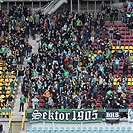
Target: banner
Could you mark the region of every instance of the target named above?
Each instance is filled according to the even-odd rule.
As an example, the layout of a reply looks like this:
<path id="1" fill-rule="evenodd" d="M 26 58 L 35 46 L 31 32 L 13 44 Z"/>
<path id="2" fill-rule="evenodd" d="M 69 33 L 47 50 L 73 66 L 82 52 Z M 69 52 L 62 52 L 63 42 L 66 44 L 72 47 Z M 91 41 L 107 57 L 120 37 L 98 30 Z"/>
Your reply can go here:
<path id="1" fill-rule="evenodd" d="M 120 116 L 119 113 L 119 109 L 106 109 L 106 111 L 105 118 L 107 123 L 119 123 Z"/>
<path id="2" fill-rule="evenodd" d="M 67 110 L 69 109 L 65 110 L 57 109 L 59 110 L 26 110 L 28 121 L 29 122 L 44 122 L 42 121 L 47 122 L 101 122 L 102 120 L 103 113 L 104 111 L 103 109 L 99 110 Z"/>
<path id="3" fill-rule="evenodd" d="M 133 122 L 133 109 L 128 109 L 128 122 Z"/>

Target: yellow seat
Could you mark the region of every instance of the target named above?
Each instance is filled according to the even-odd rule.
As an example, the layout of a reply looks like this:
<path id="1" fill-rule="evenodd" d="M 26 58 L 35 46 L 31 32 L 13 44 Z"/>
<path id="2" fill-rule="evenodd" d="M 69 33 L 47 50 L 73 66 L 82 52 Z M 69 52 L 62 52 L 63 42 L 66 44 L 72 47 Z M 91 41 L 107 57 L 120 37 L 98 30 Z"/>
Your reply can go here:
<path id="1" fill-rule="evenodd" d="M 113 86 L 114 84 L 115 86 L 120 84 L 118 83 L 120 82 L 113 82 Z"/>
<path id="2" fill-rule="evenodd" d="M 115 46 L 112 46 L 112 49 L 115 50 Z"/>
<path id="3" fill-rule="evenodd" d="M 128 50 L 129 47 L 127 46 L 126 45 L 124 49 L 127 50 Z"/>
<path id="4" fill-rule="evenodd" d="M 13 91 L 14 96 L 16 92 L 17 91 Z"/>
<path id="5" fill-rule="evenodd" d="M 13 75 L 10 77 L 13 79 L 16 77 Z"/>
<path id="6" fill-rule="evenodd" d="M 120 50 L 120 46 L 116 46 L 117 51 L 119 48 Z"/>
<path id="7" fill-rule="evenodd" d="M 121 49 L 124 49 L 124 46 L 121 46 Z"/>
<path id="8" fill-rule="evenodd" d="M 10 83 L 6 83 L 6 87 L 9 87 L 10 85 Z"/>
<path id="9" fill-rule="evenodd" d="M 2 71 L 2 67 L 0 67 L 0 71 Z"/>
<path id="10" fill-rule="evenodd" d="M 114 82 L 117 82 L 117 78 L 114 78 Z"/>
<path id="11" fill-rule="evenodd" d="M 131 86 L 133 84 L 130 82 L 128 82 L 128 85 Z"/>
<path id="12" fill-rule="evenodd" d="M 9 80 L 7 79 L 5 79 L 5 82 L 9 82 Z"/>
<path id="13" fill-rule="evenodd" d="M 133 46 L 129 46 L 129 49 L 132 50 L 133 48 Z"/>
<path id="14" fill-rule="evenodd" d="M 125 51 L 126 52 L 128 52 L 127 48 Z"/>
<path id="15" fill-rule="evenodd" d="M 6 95 L 9 95 L 10 93 L 10 91 L 6 91 Z"/>
<path id="16" fill-rule="evenodd" d="M 0 71 L 0 76 L 2 73 L 2 71 Z"/>
<path id="17" fill-rule="evenodd" d="M 114 53 L 115 51 L 116 50 L 112 50 L 111 53 Z"/>
<path id="18" fill-rule="evenodd" d="M 130 78 L 128 78 L 128 82 L 131 82 L 133 80 Z"/>
<path id="19" fill-rule="evenodd" d="M 15 72 L 16 71 L 11 71 L 11 74 L 14 74 Z"/>
<path id="20" fill-rule="evenodd" d="M 4 80 L 2 77 L 0 80 L 1 84 Z"/>
<path id="21" fill-rule="evenodd" d="M 2 85 L 2 83 L 0 83 L 0 88 Z"/>
<path id="22" fill-rule="evenodd" d="M 5 96 L 3 95 L 1 95 L 2 100 Z"/>

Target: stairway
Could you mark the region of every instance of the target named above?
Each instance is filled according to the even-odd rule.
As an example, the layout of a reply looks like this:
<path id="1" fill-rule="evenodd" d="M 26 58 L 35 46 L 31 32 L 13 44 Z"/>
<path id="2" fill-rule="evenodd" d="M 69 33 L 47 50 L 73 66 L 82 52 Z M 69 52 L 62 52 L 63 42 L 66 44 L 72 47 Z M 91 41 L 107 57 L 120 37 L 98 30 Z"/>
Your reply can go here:
<path id="1" fill-rule="evenodd" d="M 67 0 L 54 0 L 50 2 L 46 7 L 45 9 L 44 7 L 43 14 L 45 15 L 46 14 L 50 14 L 55 12 L 62 4 L 67 3 Z"/>
<path id="2" fill-rule="evenodd" d="M 22 118 L 23 112 L 19 112 L 20 100 L 21 95 L 22 97 L 21 86 L 20 84 L 19 86 L 18 86 L 16 91 L 17 91 L 16 99 L 15 100 L 14 107 L 12 113 L 12 117 L 11 126 L 10 133 L 20 133 L 21 127 Z M 29 42 L 32 46 L 32 52 L 34 53 L 38 53 L 38 45 L 35 39 L 34 41 L 31 36 L 29 39 Z M 27 61 L 25 57 L 23 66 L 26 66 L 27 65 Z M 24 108 L 25 109 L 27 109 L 28 103 L 25 103 Z M 39 36 L 36 36 L 37 39 Z"/>

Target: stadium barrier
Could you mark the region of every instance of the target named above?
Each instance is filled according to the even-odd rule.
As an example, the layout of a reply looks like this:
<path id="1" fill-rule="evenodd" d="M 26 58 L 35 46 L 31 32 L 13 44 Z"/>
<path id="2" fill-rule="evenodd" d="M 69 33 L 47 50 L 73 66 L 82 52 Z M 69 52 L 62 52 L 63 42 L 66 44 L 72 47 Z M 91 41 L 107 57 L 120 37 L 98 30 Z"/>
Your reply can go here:
<path id="1" fill-rule="evenodd" d="M 8 131 L 10 131 L 11 124 L 12 118 L 12 110 L 10 108 L 10 113 L 8 125 Z"/>
<path id="2" fill-rule="evenodd" d="M 26 115 L 26 111 L 25 110 L 22 117 L 21 130 L 25 129 L 24 128 Z"/>
<path id="3" fill-rule="evenodd" d="M 133 122 L 133 109 L 99 109 L 89 109 L 91 110 L 83 109 L 77 109 L 73 110 L 69 109 L 63 110 L 65 109 L 49 110 L 37 110 L 27 109 L 26 112 L 26 118 L 27 118 L 29 123 L 42 122 L 66 122 L 70 123 L 74 122 L 78 123 L 83 122 L 81 123 L 88 122 L 101 122 L 105 121 L 107 123 L 119 123 L 123 116 L 129 119 L 125 119 L 129 122 Z"/>

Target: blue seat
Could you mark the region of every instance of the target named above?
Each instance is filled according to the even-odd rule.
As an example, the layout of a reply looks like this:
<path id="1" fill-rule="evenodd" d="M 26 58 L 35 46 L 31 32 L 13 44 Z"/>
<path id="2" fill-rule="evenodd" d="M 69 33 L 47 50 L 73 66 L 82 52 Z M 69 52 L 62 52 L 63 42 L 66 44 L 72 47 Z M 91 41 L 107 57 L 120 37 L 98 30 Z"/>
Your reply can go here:
<path id="1" fill-rule="evenodd" d="M 77 131 L 81 131 L 81 127 L 77 127 Z"/>
<path id="2" fill-rule="evenodd" d="M 61 127 L 60 130 L 63 131 L 64 129 L 64 127 Z"/>
<path id="3" fill-rule="evenodd" d="M 66 127 L 66 131 L 69 131 L 71 129 L 68 127 Z"/>
<path id="4" fill-rule="evenodd" d="M 56 126 L 54 130 L 59 130 L 58 126 L 57 128 Z"/>
<path id="5" fill-rule="evenodd" d="M 50 133 L 54 133 L 55 132 L 53 127 L 50 127 L 49 129 Z"/>
<path id="6" fill-rule="evenodd" d="M 116 127 L 115 131 L 116 129 L 116 131 L 120 131 L 120 127 Z"/>
<path id="7" fill-rule="evenodd" d="M 92 127 L 88 127 L 88 131 L 92 131 Z"/>
<path id="8" fill-rule="evenodd" d="M 44 127 L 44 130 L 48 130 L 48 128 L 46 127 Z"/>
<path id="9" fill-rule="evenodd" d="M 44 127 L 44 133 L 49 133 L 49 131 L 47 127 Z"/>
<path id="10" fill-rule="evenodd" d="M 114 131 L 114 127 L 110 127 L 110 131 Z"/>
<path id="11" fill-rule="evenodd" d="M 84 127 L 83 126 L 82 131 L 86 131 L 86 127 Z"/>
<path id="12" fill-rule="evenodd" d="M 99 131 L 103 131 L 103 127 L 99 127 Z"/>
<path id="13" fill-rule="evenodd" d="M 31 128 L 28 128 L 27 131 L 28 133 L 32 133 L 32 132 Z"/>
<path id="14" fill-rule="evenodd" d="M 75 127 L 72 127 L 71 130 L 74 131 L 75 131 Z"/>
<path id="15" fill-rule="evenodd" d="M 127 131 L 131 131 L 131 127 L 127 127 L 126 131 L 127 129 Z"/>
<path id="16" fill-rule="evenodd" d="M 39 133 L 44 133 L 44 131 L 42 130 L 40 130 Z"/>
<path id="17" fill-rule="evenodd" d="M 42 127 L 39 127 L 38 130 L 41 131 L 42 131 Z"/>
<path id="18" fill-rule="evenodd" d="M 53 130 L 53 127 L 50 127 L 49 130 Z"/>
<path id="19" fill-rule="evenodd" d="M 121 130 L 124 131 L 127 129 L 124 127 L 122 127 Z"/>
<path id="20" fill-rule="evenodd" d="M 104 130 L 107 131 L 110 129 L 107 127 L 106 126 Z"/>
<path id="21" fill-rule="evenodd" d="M 97 131 L 98 129 L 99 128 L 95 127 L 94 126 L 93 131 Z"/>
<path id="22" fill-rule="evenodd" d="M 33 133 L 36 133 L 37 129 L 38 128 L 34 127 L 31 129 Z"/>

